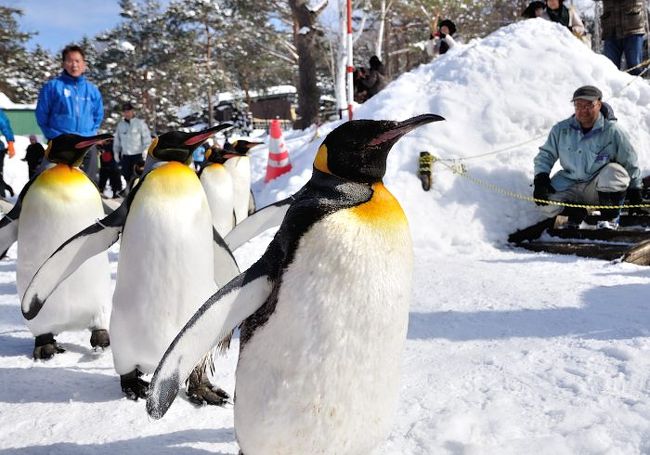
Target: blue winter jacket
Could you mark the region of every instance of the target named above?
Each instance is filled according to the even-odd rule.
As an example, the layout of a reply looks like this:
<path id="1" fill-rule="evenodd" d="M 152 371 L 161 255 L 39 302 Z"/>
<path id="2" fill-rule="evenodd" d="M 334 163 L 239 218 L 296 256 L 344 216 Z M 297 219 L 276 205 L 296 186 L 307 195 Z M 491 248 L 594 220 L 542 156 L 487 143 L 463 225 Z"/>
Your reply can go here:
<path id="1" fill-rule="evenodd" d="M 630 177 L 630 188 L 641 188 L 642 184 L 638 162 L 637 154 L 626 136 L 614 121 L 606 120 L 601 113 L 592 129 L 584 135 L 575 115 L 553 126 L 546 142 L 540 149 L 534 160 L 534 174 L 549 173 L 558 159 L 563 170 L 558 171 L 551 179 L 553 188 L 558 191 L 562 191 L 577 183 L 587 182 L 593 179 L 606 164 L 615 162 L 623 166 L 627 171 Z"/>
<path id="2" fill-rule="evenodd" d="M 9 120 L 3 110 L 0 109 L 0 131 L 5 137 L 5 138 L 9 143 L 15 140 L 13 131 L 10 124 Z"/>
<path id="3" fill-rule="evenodd" d="M 97 87 L 82 76 L 74 78 L 64 71 L 59 76 L 49 81 L 41 88 L 38 98 L 36 110 L 36 119 L 44 135 L 48 140 L 64 133 L 72 133 L 84 136 L 90 136 L 95 135 L 103 119 L 103 106 L 102 97 Z"/>

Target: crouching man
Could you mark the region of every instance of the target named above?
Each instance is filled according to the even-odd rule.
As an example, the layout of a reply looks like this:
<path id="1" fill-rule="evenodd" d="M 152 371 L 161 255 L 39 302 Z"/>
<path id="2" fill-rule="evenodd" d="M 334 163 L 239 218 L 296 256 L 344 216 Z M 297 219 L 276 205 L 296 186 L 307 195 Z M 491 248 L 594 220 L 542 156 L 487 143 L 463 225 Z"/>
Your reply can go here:
<path id="1" fill-rule="evenodd" d="M 627 137 L 618 126 L 613 116 L 607 115 L 609 109 L 603 109 L 602 92 L 595 86 L 582 86 L 575 91 L 572 98 L 575 114 L 553 126 L 546 142 L 540 149 L 534 160 L 534 199 L 559 201 L 590 205 L 607 205 L 613 208 L 601 210 L 598 228 L 617 229 L 621 208 L 627 194 L 631 204 L 640 204 L 642 183 L 637 161 L 637 155 Z M 569 227 L 577 227 L 587 215 L 586 209 L 566 208 L 535 201 L 549 217 L 562 213 L 569 216 Z M 551 169 L 559 159 L 562 169 L 550 177 Z"/>

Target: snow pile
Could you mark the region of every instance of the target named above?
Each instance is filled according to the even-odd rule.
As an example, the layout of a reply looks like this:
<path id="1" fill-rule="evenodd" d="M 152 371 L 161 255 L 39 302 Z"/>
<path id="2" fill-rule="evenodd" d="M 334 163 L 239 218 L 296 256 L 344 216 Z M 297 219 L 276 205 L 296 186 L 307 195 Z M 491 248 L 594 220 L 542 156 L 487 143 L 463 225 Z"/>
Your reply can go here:
<path id="1" fill-rule="evenodd" d="M 448 119 L 419 129 L 399 141 L 390 155 L 386 183 L 407 211 L 415 246 L 414 292 L 402 376 L 401 399 L 393 431 L 377 455 L 480 454 L 650 454 L 650 408 L 647 385 L 650 380 L 650 312 L 647 307 L 650 268 L 530 252 L 504 247 L 506 234 L 539 218 L 535 205 L 504 197 L 455 175 L 436 164 L 433 190 L 424 193 L 415 174 L 419 152 L 425 149 L 443 158 L 468 157 L 518 145 L 508 152 L 465 161 L 469 175 L 522 194 L 531 194 L 532 160 L 553 124 L 572 114 L 571 94 L 580 84 L 599 85 L 637 149 L 644 175 L 648 165 L 650 87 L 617 70 L 605 58 L 593 53 L 561 27 L 538 19 L 510 25 L 482 40 L 473 41 L 399 78 L 358 110 L 355 117 L 400 120 L 429 111 Z M 192 454 L 197 453 L 237 454 L 231 409 L 195 408 L 179 398 L 161 421 L 149 421 L 142 402 L 134 403 L 122 397 L 110 353 L 94 354 L 88 349 L 88 333 L 65 333 L 57 338 L 68 351 L 48 362 L 33 362 L 29 357 L 34 342 L 22 319 L 15 289 L 15 245 L 0 270 L 0 449 L 19 454 L 146 453 Z M 310 177 L 313 158 L 324 135 L 337 125 L 332 123 L 315 130 L 285 132 L 294 170 L 267 184 L 263 183 L 268 147 L 258 147 L 253 153 L 254 192 L 260 207 L 297 191 Z M 215 383 L 232 392 L 238 339 L 228 355 L 217 364 Z M 258 258 L 273 233 L 268 232 L 235 253 L 242 269 Z M 17 173 L 26 164 L 6 159 L 6 173 Z M 114 247 L 110 255 L 114 271 L 118 250 Z"/>

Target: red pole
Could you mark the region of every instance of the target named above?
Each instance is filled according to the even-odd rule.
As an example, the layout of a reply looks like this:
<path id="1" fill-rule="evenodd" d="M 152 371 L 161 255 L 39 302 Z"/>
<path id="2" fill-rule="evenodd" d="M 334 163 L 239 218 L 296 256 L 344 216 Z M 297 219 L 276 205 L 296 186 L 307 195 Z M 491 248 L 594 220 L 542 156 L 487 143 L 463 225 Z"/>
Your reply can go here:
<path id="1" fill-rule="evenodd" d="M 347 72 L 347 87 L 348 109 L 349 120 L 353 120 L 353 108 L 352 103 L 354 98 L 353 75 L 354 68 L 353 63 L 353 51 L 352 46 L 353 42 L 352 37 L 352 0 L 347 0 Z"/>

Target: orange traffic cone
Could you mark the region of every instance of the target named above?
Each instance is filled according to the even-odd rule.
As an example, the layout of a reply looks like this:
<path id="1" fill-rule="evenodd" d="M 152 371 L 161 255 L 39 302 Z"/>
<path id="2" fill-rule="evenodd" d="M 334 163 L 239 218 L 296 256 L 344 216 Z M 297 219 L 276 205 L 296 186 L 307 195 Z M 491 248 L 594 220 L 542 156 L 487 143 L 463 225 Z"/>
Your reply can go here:
<path id="1" fill-rule="evenodd" d="M 269 154 L 265 179 L 266 183 L 285 173 L 289 172 L 292 168 L 287 147 L 283 140 L 281 127 L 278 119 L 271 120 L 270 131 Z"/>

